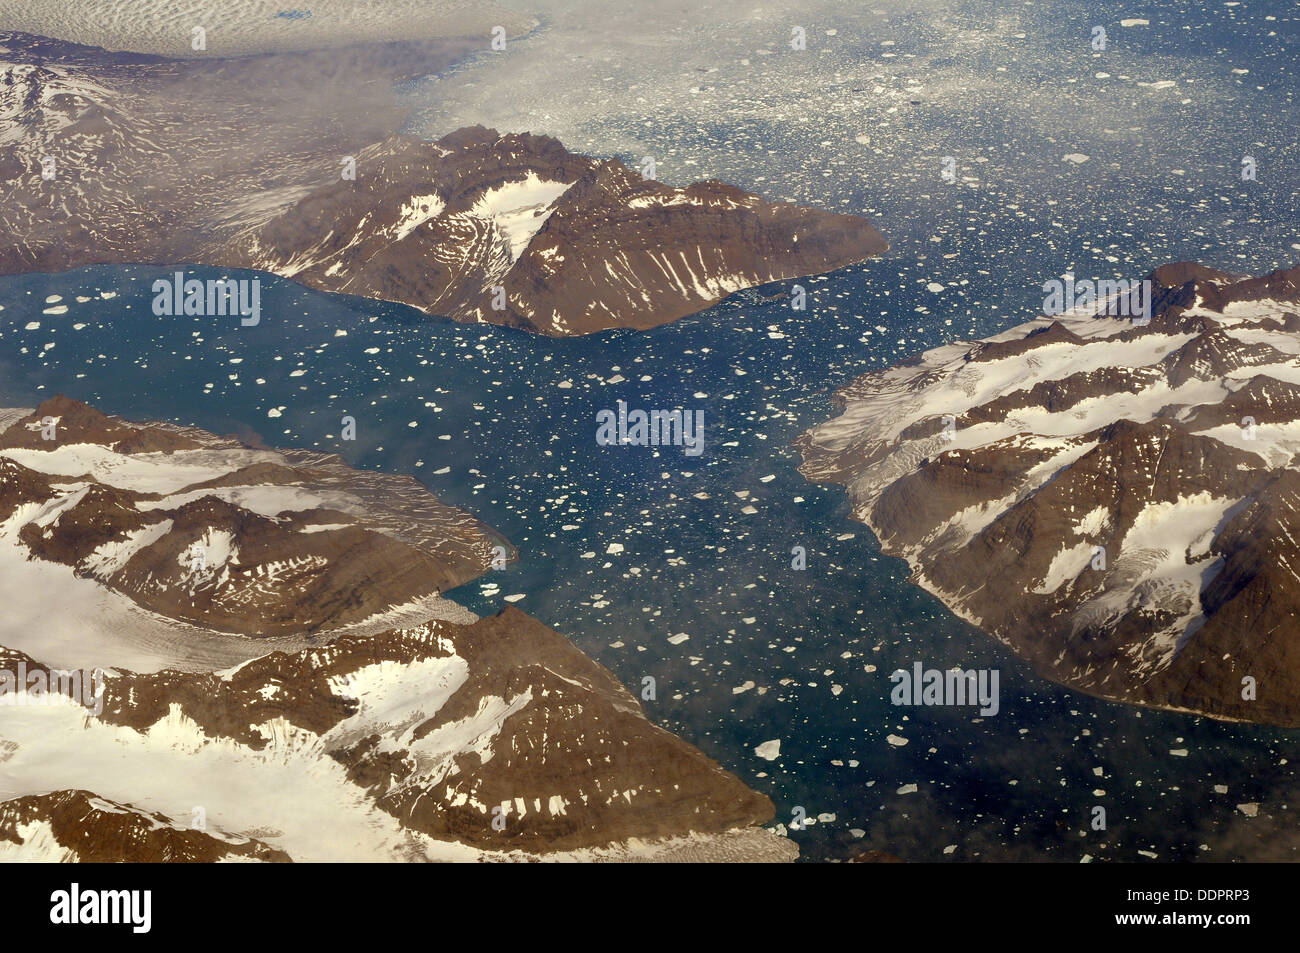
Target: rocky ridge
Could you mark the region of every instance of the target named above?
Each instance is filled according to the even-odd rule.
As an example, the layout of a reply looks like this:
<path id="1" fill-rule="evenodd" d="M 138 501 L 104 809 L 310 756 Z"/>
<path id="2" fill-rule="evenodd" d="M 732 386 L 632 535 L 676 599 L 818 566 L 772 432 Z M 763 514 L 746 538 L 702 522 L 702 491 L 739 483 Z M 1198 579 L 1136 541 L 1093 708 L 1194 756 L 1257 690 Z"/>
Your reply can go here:
<path id="1" fill-rule="evenodd" d="M 329 454 L 255 450 L 192 428 L 132 423 L 58 396 L 29 413 L 6 411 L 0 441 L 0 561 L 8 609 L 0 634 L 0 855 L 13 859 L 190 861 L 627 859 L 790 859 L 798 850 L 788 841 L 755 827 L 772 819 L 773 805 L 689 744 L 650 722 L 639 701 L 609 672 L 544 624 L 513 608 L 479 620 L 437 593 L 482 574 L 510 545 L 467 513 L 438 502 L 413 480 L 351 470 Z M 125 642 L 119 631 L 147 624 L 168 635 L 161 642 Z M 228 656 L 206 648 L 212 640 L 233 646 Z"/>
<path id="2" fill-rule="evenodd" d="M 599 161 L 571 154 L 556 140 L 542 136 L 507 134 L 478 127 L 461 130 L 433 143 L 397 136 L 359 154 L 355 181 L 338 181 L 312 192 L 269 223 L 243 231 L 204 256 L 215 263 L 274 272 L 317 288 L 404 302 L 425 311 L 466 321 L 505 324 L 561 337 L 618 327 L 646 329 L 699 311 L 746 287 L 832 270 L 886 251 L 884 239 L 862 218 L 773 203 L 714 180 L 677 189 L 642 177 L 616 160 Z"/>
<path id="3" fill-rule="evenodd" d="M 807 478 L 846 485 L 855 517 L 873 528 L 885 552 L 908 559 L 916 580 L 959 614 L 1012 648 L 1046 677 L 1081 691 L 1137 704 L 1289 726 L 1300 724 L 1300 556 L 1296 542 L 1300 498 L 1300 268 L 1254 277 L 1234 276 L 1188 262 L 1162 266 L 1151 273 L 1154 306 L 1149 324 L 1091 313 L 1038 319 L 981 342 L 953 342 L 903 366 L 862 376 L 835 395 L 841 414 L 800 436 Z"/>
<path id="4" fill-rule="evenodd" d="M 434 315 L 513 326 L 560 337 L 620 327 L 647 329 L 697 312 L 744 288 L 837 269 L 884 252 L 887 243 L 865 219 L 765 200 L 714 180 L 676 188 L 645 178 L 618 162 L 574 155 L 552 138 L 467 127 L 432 143 L 397 133 L 404 118 L 392 94 L 393 83 L 446 66 L 458 47 L 404 45 L 330 54 L 281 54 L 236 61 L 179 62 L 103 51 L 20 34 L 0 32 L 0 186 L 0 219 L 12 233 L 0 246 L 0 273 L 63 270 L 93 263 L 187 262 L 273 272 L 312 287 L 404 303 Z M 188 105 L 200 97 L 212 107 L 196 117 Z"/>

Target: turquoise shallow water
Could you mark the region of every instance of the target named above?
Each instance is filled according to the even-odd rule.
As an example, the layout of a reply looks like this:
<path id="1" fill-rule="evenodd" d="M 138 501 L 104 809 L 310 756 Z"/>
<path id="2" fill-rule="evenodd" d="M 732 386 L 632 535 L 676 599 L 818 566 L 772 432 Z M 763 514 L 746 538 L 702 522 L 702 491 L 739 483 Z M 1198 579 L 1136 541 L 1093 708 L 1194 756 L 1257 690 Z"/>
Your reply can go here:
<path id="1" fill-rule="evenodd" d="M 561 342 L 424 317 L 406 308 L 315 292 L 263 275 L 261 325 L 242 328 L 236 319 L 153 316 L 149 287 L 167 268 L 117 267 L 0 280 L 0 398 L 24 406 L 60 391 L 130 417 L 165 419 L 280 445 L 336 449 L 358 466 L 414 473 L 440 497 L 472 510 L 519 546 L 520 562 L 451 594 L 477 612 L 493 612 L 518 593 L 518 606 L 561 630 L 638 692 L 646 676 L 656 679 L 657 696 L 645 709 L 771 797 L 787 823 L 797 807 L 820 822 L 794 835 L 809 859 L 838 858 L 869 846 L 913 859 L 1096 858 L 1222 859 L 1291 848 L 1267 833 L 1288 827 L 1296 745 L 1290 733 L 1128 708 L 1073 694 L 1043 681 L 906 580 L 905 564 L 882 555 L 868 530 L 847 520 L 844 492 L 803 482 L 790 442 L 802 429 L 832 414 L 828 391 L 863 370 L 944 339 L 950 328 L 914 326 L 905 286 L 890 303 L 900 318 L 857 316 L 851 306 L 890 274 L 891 263 L 878 262 L 811 281 L 808 312 L 745 293 L 702 315 L 647 333 L 616 332 Z M 888 673 L 919 661 L 934 667 L 997 668 L 1001 678 L 1001 712 L 980 720 L 972 709 L 893 707 Z M 595 414 L 621 400 L 633 407 L 702 409 L 706 449 L 697 458 L 675 447 L 601 447 L 595 441 Z M 1108 810 L 1108 831 L 1084 833 L 1098 803 Z M 357 441 L 338 440 L 343 415 L 356 418 Z M 790 568 L 793 546 L 807 548 L 808 569 Z M 760 759 L 754 748 L 778 738 L 777 759 Z M 1260 801 L 1260 817 L 1247 818 L 1235 805 Z"/>

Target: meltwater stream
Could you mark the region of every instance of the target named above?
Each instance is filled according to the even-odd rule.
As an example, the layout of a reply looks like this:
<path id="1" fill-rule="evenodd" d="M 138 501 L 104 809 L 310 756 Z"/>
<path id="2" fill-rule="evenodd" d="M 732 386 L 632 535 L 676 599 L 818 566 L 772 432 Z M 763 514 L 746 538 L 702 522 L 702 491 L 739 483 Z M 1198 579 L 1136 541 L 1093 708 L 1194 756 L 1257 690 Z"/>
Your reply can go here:
<path id="1" fill-rule="evenodd" d="M 808 281 L 809 309 L 792 311 L 781 287 L 741 294 L 704 314 L 649 332 L 613 332 L 579 339 L 549 340 L 506 329 L 431 319 L 405 307 L 320 293 L 263 274 L 261 324 L 246 328 L 233 318 L 153 316 L 151 284 L 171 268 L 133 266 L 0 278 L 0 404 L 30 406 L 59 391 L 132 419 L 163 419 L 277 445 L 336 450 L 355 466 L 413 473 L 444 500 L 467 508 L 512 539 L 520 561 L 450 594 L 478 613 L 492 613 L 510 601 L 564 633 L 639 694 L 646 676 L 658 689 L 646 712 L 773 798 L 781 824 L 801 811 L 816 823 L 791 832 L 806 859 L 842 859 L 871 848 L 912 860 L 1290 858 L 1297 747 L 1292 733 L 1104 703 L 1048 684 L 909 582 L 903 562 L 882 556 L 869 530 L 848 520 L 844 491 L 805 483 L 790 441 L 802 430 L 833 414 L 829 392 L 854 376 L 955 336 L 942 322 L 915 320 L 926 289 L 890 279 L 888 264 L 877 262 Z M 971 708 L 902 708 L 891 706 L 889 673 L 919 661 L 930 667 L 996 668 L 1001 674 L 1001 710 L 983 719 Z M 599 446 L 595 415 L 623 400 L 630 408 L 703 410 L 705 450 L 697 457 L 677 448 Z M 970 329 L 983 335 L 1020 319 L 991 310 Z M 356 418 L 356 441 L 339 440 L 344 415 Z M 1107 831 L 1089 829 L 1096 805 L 1107 811 Z M 791 568 L 795 546 L 807 549 L 807 569 Z M 755 748 L 777 739 L 779 755 L 760 758 Z M 215 269 L 189 268 L 195 278 L 221 277 Z"/>

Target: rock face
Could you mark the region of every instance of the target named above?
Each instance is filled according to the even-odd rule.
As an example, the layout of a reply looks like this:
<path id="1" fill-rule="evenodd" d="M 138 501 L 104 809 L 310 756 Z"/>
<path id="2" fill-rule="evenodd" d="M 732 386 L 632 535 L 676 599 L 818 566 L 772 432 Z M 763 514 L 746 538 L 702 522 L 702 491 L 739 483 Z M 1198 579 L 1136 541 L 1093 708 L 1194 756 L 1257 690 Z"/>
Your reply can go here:
<path id="1" fill-rule="evenodd" d="M 69 269 L 88 264 L 176 261 L 267 270 L 320 289 L 391 300 L 462 321 L 487 321 L 554 335 L 584 334 L 608 328 L 650 328 L 701 310 L 746 287 L 840 268 L 886 251 L 888 245 L 864 218 L 776 204 L 713 180 L 678 189 L 643 178 L 620 163 L 572 155 L 554 139 L 465 128 L 433 144 L 394 133 L 403 122 L 389 89 L 396 79 L 445 67 L 452 48 L 401 47 L 380 62 L 359 55 L 351 70 L 325 55 L 278 55 L 243 61 L 174 62 L 102 51 L 15 33 L 0 38 L 0 166 L 0 220 L 14 233 L 0 245 L 0 273 Z M 213 108 L 197 118 L 187 106 L 200 96 Z M 343 156 L 355 162 L 355 178 L 344 178 Z"/>
<path id="2" fill-rule="evenodd" d="M 469 581 L 512 553 L 508 543 L 464 512 L 442 505 L 410 479 L 349 470 L 337 456 L 251 450 L 201 432 L 128 424 L 63 397 L 53 398 L 0 433 L 0 516 L 6 537 L 32 558 L 63 564 L 161 616 L 220 631 L 252 636 L 310 634 L 370 619 Z"/>
<path id="3" fill-rule="evenodd" d="M 454 50 L 406 46 L 390 56 L 334 60 L 324 54 L 267 56 L 246 62 L 175 63 L 0 32 L 0 152 L 9 240 L 0 244 L 0 273 L 60 270 L 93 263 L 182 261 L 271 271 L 317 288 L 394 301 L 459 320 L 505 324 L 560 337 L 619 327 L 646 329 L 703 310 L 735 291 L 763 283 L 830 271 L 886 251 L 884 239 L 864 218 L 769 202 L 714 180 L 676 189 L 641 177 L 616 160 L 600 161 L 570 154 L 554 139 L 470 127 L 433 143 L 395 134 L 403 119 L 390 94 L 393 81 L 443 67 Z M 188 105 L 200 97 L 213 107 L 196 117 Z"/>
<path id="4" fill-rule="evenodd" d="M 179 62 L 152 56 L 119 53 L 0 30 L 0 267 L 0 272 L 59 271 L 93 263 L 196 262 L 199 251 L 221 236 L 271 217 L 339 168 L 340 158 L 393 133 L 405 118 L 392 96 L 393 82 L 448 66 L 467 45 L 454 43 L 393 45 L 367 49 Z"/>
<path id="5" fill-rule="evenodd" d="M 58 396 L 28 414 L 10 411 L 0 439 L 0 580 L 7 612 L 0 622 L 0 842 L 0 858 L 58 860 L 445 860 L 577 857 L 588 859 L 789 859 L 798 849 L 755 826 L 773 818 L 773 804 L 684 741 L 650 723 L 637 700 L 613 676 L 556 632 L 512 607 L 481 621 L 436 594 L 484 572 L 510 545 L 467 514 L 438 502 L 413 480 L 353 471 L 328 454 L 254 450 L 198 430 L 128 422 Z M 141 668 L 139 644 L 113 640 L 121 629 L 149 627 L 158 658 Z M 213 639 L 236 646 L 226 657 L 209 647 Z"/>
<path id="6" fill-rule="evenodd" d="M 10 861 L 112 863 L 209 862 L 235 861 L 288 862 L 288 856 L 254 839 L 234 837 L 177 824 L 163 815 L 108 801 L 84 790 L 64 790 L 42 795 L 24 796 L 0 802 L 0 859 Z"/>
<path id="7" fill-rule="evenodd" d="M 855 517 L 873 527 L 885 551 L 908 559 L 918 583 L 1030 662 L 1045 677 L 1096 695 L 1144 705 L 1289 726 L 1300 724 L 1300 478 L 1300 268 L 1247 279 L 1182 262 L 1152 272 L 1154 310 L 1147 326 L 1109 317 L 1077 315 L 1023 325 L 983 342 L 959 342 L 925 353 L 918 362 L 861 377 L 836 395 L 842 414 L 800 436 L 804 475 L 848 487 Z"/>
<path id="8" fill-rule="evenodd" d="M 677 189 L 641 177 L 616 160 L 602 162 L 569 154 L 556 139 L 473 128 L 460 130 L 434 144 L 399 136 L 362 152 L 354 181 L 339 181 L 316 190 L 268 224 L 240 233 L 206 256 L 216 263 L 275 272 L 315 287 L 402 302 L 459 320 L 505 324 L 553 335 L 581 334 L 616 327 L 650 328 L 698 311 L 745 287 L 836 269 L 886 250 L 882 237 L 862 218 L 767 202 L 715 180 Z"/>
<path id="9" fill-rule="evenodd" d="M 116 849 L 126 859 L 213 859 L 229 846 L 189 834 L 190 812 L 200 807 L 208 830 L 233 831 L 249 859 L 486 859 L 586 849 L 633 857 L 628 841 L 670 844 L 673 837 L 717 837 L 773 818 L 772 804 L 683 741 L 648 722 L 639 704 L 611 674 L 535 619 L 511 608 L 467 626 L 437 621 L 369 636 L 344 636 L 325 646 L 296 653 L 274 653 L 221 673 L 107 673 L 92 713 L 72 704 L 19 707 L 0 721 L 8 777 L 37 788 L 46 757 L 76 754 L 80 784 L 114 800 L 157 806 L 166 838 L 136 844 L 135 817 L 116 819 L 111 829 L 84 803 L 30 806 L 30 800 L 0 803 L 0 838 L 27 840 L 33 820 L 49 823 L 58 844 L 68 847 L 67 827 L 81 825 L 97 848 L 84 856 L 95 860 Z M 23 654 L 0 652 L 4 670 L 30 674 L 48 670 Z M 769 859 L 789 855 L 791 847 L 771 836 L 760 851 Z"/>

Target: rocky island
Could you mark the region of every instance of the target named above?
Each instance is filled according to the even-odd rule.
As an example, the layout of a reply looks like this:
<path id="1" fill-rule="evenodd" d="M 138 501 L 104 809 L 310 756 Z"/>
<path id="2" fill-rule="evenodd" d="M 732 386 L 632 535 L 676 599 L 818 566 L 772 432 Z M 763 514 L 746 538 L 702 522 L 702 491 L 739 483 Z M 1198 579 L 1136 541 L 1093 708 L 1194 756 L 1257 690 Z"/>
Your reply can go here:
<path id="1" fill-rule="evenodd" d="M 462 48 L 451 42 L 312 54 L 276 54 L 237 60 L 176 61 L 136 54 L 120 54 L 24 34 L 0 33 L 0 117 L 11 132 L 0 134 L 0 186 L 5 196 L 5 240 L 0 242 L 0 275 L 109 263 L 191 263 L 271 272 L 319 289 L 404 303 L 436 316 L 508 325 L 551 336 L 579 335 L 612 328 L 650 328 L 704 310 L 736 291 L 779 280 L 823 273 L 881 254 L 889 246 L 863 217 L 771 202 L 714 180 L 677 188 L 646 178 L 616 159 L 599 160 L 572 154 L 553 138 L 473 127 L 431 142 L 397 133 L 404 117 L 391 96 L 392 83 L 446 65 Z M 195 116 L 188 104 L 197 97 L 212 106 Z"/>

